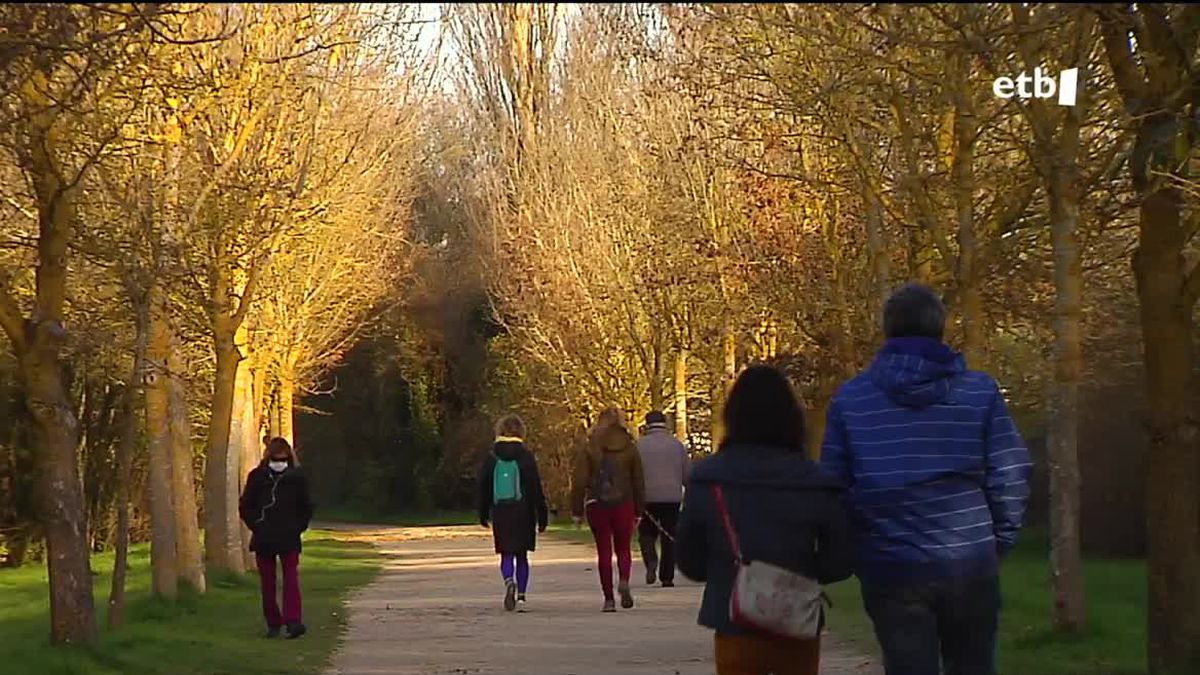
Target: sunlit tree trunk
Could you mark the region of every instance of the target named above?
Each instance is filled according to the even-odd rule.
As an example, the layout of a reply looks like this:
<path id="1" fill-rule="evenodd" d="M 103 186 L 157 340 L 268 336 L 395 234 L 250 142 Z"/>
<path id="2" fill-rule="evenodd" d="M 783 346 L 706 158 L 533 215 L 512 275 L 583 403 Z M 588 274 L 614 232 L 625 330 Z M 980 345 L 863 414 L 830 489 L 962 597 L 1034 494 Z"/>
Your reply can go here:
<path id="1" fill-rule="evenodd" d="M 243 328 L 239 332 L 239 347 L 247 356 L 239 363 L 236 378 L 234 402 L 231 423 L 230 442 L 231 454 L 237 455 L 237 491 L 239 495 L 243 491 L 248 473 L 259 461 L 256 450 L 260 442 L 257 431 L 253 423 L 253 366 L 254 354 L 247 340 L 248 331 Z M 242 558 L 242 564 L 248 569 L 253 569 L 253 558 L 248 549 L 251 533 L 247 527 L 239 520 L 234 527 L 239 540 L 239 554 Z"/>
<path id="2" fill-rule="evenodd" d="M 688 372 L 687 365 L 689 350 L 683 346 L 677 350 L 674 367 L 674 400 L 675 406 L 674 410 L 675 434 L 678 440 L 686 445 L 688 444 L 688 422 L 687 381 Z"/>
<path id="3" fill-rule="evenodd" d="M 279 401 L 279 435 L 294 445 L 294 394 L 296 386 L 295 373 L 295 365 L 290 359 L 286 359 L 280 368 L 278 393 Z"/>
<path id="4" fill-rule="evenodd" d="M 182 355 L 182 343 L 173 325 L 168 322 L 169 338 L 169 350 L 167 359 L 168 381 L 168 410 L 170 429 L 172 483 L 178 564 L 181 579 L 196 591 L 202 593 L 206 591 L 206 578 L 201 543 L 194 471 L 194 455 L 192 441 L 192 431 L 184 377 L 185 367 Z"/>
<path id="5" fill-rule="evenodd" d="M 157 595 L 168 598 L 176 597 L 179 578 L 177 556 L 176 526 L 171 488 L 172 466 L 171 438 L 168 407 L 169 391 L 167 362 L 170 348 L 166 311 L 161 287 L 154 283 L 149 292 L 149 338 L 147 354 L 148 369 L 145 388 L 145 412 L 149 451 L 147 478 L 150 505 L 152 590 Z"/>

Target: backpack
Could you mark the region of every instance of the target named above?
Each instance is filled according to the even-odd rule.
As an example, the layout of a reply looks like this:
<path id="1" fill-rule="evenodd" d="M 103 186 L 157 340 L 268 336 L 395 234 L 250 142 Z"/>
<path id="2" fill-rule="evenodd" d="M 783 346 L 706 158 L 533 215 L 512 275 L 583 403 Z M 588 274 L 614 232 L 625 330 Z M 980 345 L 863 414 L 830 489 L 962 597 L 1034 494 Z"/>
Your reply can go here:
<path id="1" fill-rule="evenodd" d="M 518 502 L 523 500 L 521 485 L 521 478 L 519 466 L 517 460 L 504 460 L 496 456 L 496 462 L 493 474 L 493 503 L 497 505 L 505 503 Z"/>
<path id="2" fill-rule="evenodd" d="M 601 451 L 598 468 L 591 487 L 591 497 L 604 506 L 616 506 L 621 504 L 623 500 L 615 484 L 616 467 L 609 453 Z"/>

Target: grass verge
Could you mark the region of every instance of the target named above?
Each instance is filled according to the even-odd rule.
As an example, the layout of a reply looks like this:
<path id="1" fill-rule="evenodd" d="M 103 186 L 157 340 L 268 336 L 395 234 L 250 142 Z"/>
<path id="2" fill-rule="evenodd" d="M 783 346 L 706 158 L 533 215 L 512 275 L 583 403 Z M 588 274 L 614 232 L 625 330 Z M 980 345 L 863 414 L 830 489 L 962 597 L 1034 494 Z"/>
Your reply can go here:
<path id="1" fill-rule="evenodd" d="M 321 531 L 306 532 L 300 570 L 307 635 L 296 641 L 266 641 L 256 578 L 252 575 L 211 577 L 207 594 L 186 593 L 173 603 L 149 596 L 149 548 L 140 545 L 131 550 L 125 627 L 112 632 L 101 629 L 99 642 L 90 647 L 51 647 L 48 643 L 49 622 L 46 572 L 43 565 L 0 571 L 0 668 L 6 675 L 261 675 L 319 673 L 327 663 L 347 619 L 343 606 L 348 593 L 372 580 L 379 569 L 379 559 L 369 545 L 338 541 Z M 97 620 L 103 625 L 105 603 L 111 581 L 112 554 L 94 557 Z"/>

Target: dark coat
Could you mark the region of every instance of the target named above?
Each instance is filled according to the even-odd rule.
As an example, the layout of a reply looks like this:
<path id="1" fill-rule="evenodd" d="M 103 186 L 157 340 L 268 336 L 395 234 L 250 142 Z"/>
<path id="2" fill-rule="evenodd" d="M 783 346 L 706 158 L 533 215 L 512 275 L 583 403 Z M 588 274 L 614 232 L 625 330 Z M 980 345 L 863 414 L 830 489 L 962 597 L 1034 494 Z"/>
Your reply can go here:
<path id="1" fill-rule="evenodd" d="M 698 622 L 723 634 L 741 634 L 747 631 L 730 623 L 730 599 L 737 566 L 713 497 L 712 485 L 721 485 L 745 559 L 765 562 L 805 575 L 825 585 L 851 576 L 853 553 L 843 487 L 802 454 L 785 448 L 754 446 L 730 446 L 696 465 L 691 475 L 677 532 L 678 566 L 686 577 L 706 584 Z"/>
<path id="2" fill-rule="evenodd" d="M 278 475 L 270 469 L 265 460 L 248 475 L 243 493 L 239 501 L 239 514 L 242 520 L 252 532 L 250 550 L 263 555 L 277 555 L 301 551 L 301 533 L 308 528 L 314 511 L 307 480 L 299 467 L 292 466 Z"/>
<path id="3" fill-rule="evenodd" d="M 481 524 L 492 526 L 496 553 L 516 554 L 535 550 L 537 532 L 544 532 L 548 524 L 548 510 L 542 483 L 535 458 L 525 447 L 523 443 L 516 441 L 497 441 L 482 465 L 480 474 L 478 511 Z M 521 479 L 522 499 L 521 503 L 493 505 L 493 476 L 498 457 L 506 461 L 517 461 Z"/>

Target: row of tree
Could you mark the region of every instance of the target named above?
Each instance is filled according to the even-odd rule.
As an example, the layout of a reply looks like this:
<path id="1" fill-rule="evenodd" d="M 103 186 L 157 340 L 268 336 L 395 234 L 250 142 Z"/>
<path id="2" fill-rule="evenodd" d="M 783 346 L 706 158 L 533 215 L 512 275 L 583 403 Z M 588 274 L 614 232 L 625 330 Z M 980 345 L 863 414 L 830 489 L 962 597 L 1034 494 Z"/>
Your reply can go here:
<path id="1" fill-rule="evenodd" d="M 101 4 L 6 5 L 0 12 L 3 27 L 0 168 L 3 173 L 0 238 L 0 323 L 13 349 L 0 364 L 3 379 L 20 395 L 6 447 L 4 544 L 11 564 L 18 564 L 32 541 L 44 539 L 50 579 L 52 637 L 55 642 L 87 642 L 96 634 L 89 551 L 110 544 L 117 549 L 108 623 L 120 623 L 131 528 L 150 535 L 154 593 L 173 598 L 182 582 L 204 591 L 206 572 L 246 570 L 247 532 L 238 521 L 236 501 L 245 473 L 261 459 L 263 432 L 291 439 L 295 395 L 311 389 L 348 347 L 408 267 L 407 221 L 421 121 L 417 108 L 428 82 L 429 58 L 414 39 L 420 27 L 415 6 Z"/>
<path id="2" fill-rule="evenodd" d="M 457 185 L 446 199 L 458 208 L 438 222 L 450 231 L 449 265 L 478 267 L 492 307 L 504 335 L 489 343 L 485 407 L 519 406 L 529 415 L 554 491 L 566 486 L 569 452 L 596 410 L 613 402 L 636 416 L 651 408 L 673 410 L 677 434 L 701 449 L 719 435 L 719 401 L 738 368 L 751 360 L 775 361 L 791 373 L 818 421 L 832 389 L 869 359 L 878 335 L 879 301 L 897 281 L 913 279 L 942 288 L 952 314 L 953 340 L 973 366 L 997 372 L 1015 406 L 1047 436 L 1055 625 L 1071 632 L 1085 627 L 1079 540 L 1080 387 L 1121 361 L 1139 362 L 1149 400 L 1148 496 L 1151 672 L 1191 672 L 1200 662 L 1200 583 L 1190 571 L 1200 562 L 1200 436 L 1197 425 L 1196 311 L 1200 290 L 1191 160 L 1195 155 L 1196 56 L 1200 11 L 1185 5 L 1043 5 L 867 6 L 734 5 L 592 6 L 513 4 L 453 6 L 445 12 L 458 58 L 454 118 L 443 122 L 442 136 L 470 140 L 439 165 Z M 994 96 L 991 83 L 1039 68 L 1050 73 L 1077 67 L 1082 77 L 1076 106 Z"/>

